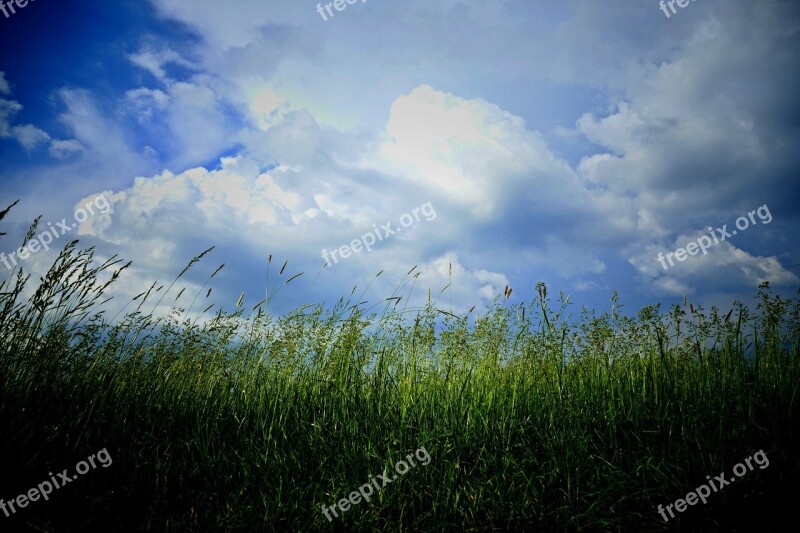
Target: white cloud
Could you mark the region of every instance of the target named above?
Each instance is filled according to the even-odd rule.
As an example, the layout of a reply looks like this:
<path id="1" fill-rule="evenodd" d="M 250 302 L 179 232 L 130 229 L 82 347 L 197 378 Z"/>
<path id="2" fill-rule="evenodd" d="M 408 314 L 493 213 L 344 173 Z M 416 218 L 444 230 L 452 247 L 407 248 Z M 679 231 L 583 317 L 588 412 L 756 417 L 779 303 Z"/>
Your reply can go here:
<path id="1" fill-rule="evenodd" d="M 23 107 L 19 102 L 0 98 L 0 138 L 11 138 L 16 140 L 25 150 L 30 151 L 40 144 L 50 139 L 49 135 L 42 130 L 30 124 L 12 126 L 12 119 Z M 4 77 L 4 73 L 0 71 L 0 94 L 7 94 L 11 91 Z"/>
<path id="2" fill-rule="evenodd" d="M 383 159 L 375 164 L 384 166 L 389 173 L 398 173 L 414 185 L 427 188 L 455 202 L 481 219 L 495 215 L 524 188 L 529 190 L 538 186 L 550 188 L 546 196 L 569 194 L 578 205 L 586 199 L 573 171 L 550 152 L 540 135 L 527 129 L 523 120 L 482 99 L 466 100 L 423 84 L 408 95 L 399 97 L 393 105 L 380 150 Z"/>
<path id="3" fill-rule="evenodd" d="M 49 150 L 49 154 L 56 159 L 65 159 L 73 155 L 85 152 L 85 148 L 81 143 L 73 139 L 68 140 L 51 140 Z"/>
<path id="4" fill-rule="evenodd" d="M 248 103 L 250 112 L 256 123 L 261 129 L 265 131 L 274 126 L 283 122 L 286 115 L 291 109 L 291 105 L 286 99 L 270 88 L 264 87 L 260 87 L 249 90 Z"/>
<path id="5" fill-rule="evenodd" d="M 56 94 L 66 109 L 58 115 L 59 122 L 72 133 L 76 141 L 85 148 L 85 154 L 93 161 L 96 166 L 111 164 L 118 168 L 127 168 L 134 172 L 142 167 L 141 158 L 130 148 L 125 128 L 99 106 L 94 95 L 89 91 L 82 89 L 60 89 Z"/>
<path id="6" fill-rule="evenodd" d="M 128 55 L 128 59 L 135 65 L 146 70 L 159 80 L 164 82 L 168 81 L 165 69 L 167 65 L 174 64 L 191 69 L 195 69 L 195 66 L 176 52 L 169 49 L 154 50 L 147 49 L 142 51 Z"/>
<path id="7" fill-rule="evenodd" d="M 720 243 L 707 249 L 707 253 L 703 255 L 702 250 L 696 251 L 696 255 L 686 255 L 684 261 L 680 261 L 674 256 L 667 258 L 667 254 L 697 239 L 698 235 L 682 234 L 675 238 L 667 248 L 655 245 L 648 245 L 643 251 L 632 256 L 629 260 L 647 282 L 662 290 L 667 294 L 678 295 L 685 293 L 694 293 L 700 285 L 705 290 L 733 291 L 745 287 L 753 289 L 764 281 L 769 281 L 774 287 L 800 285 L 800 278 L 785 269 L 776 256 L 761 257 L 753 255 L 726 241 Z M 659 260 L 659 253 L 663 254 L 665 268 Z"/>
<path id="8" fill-rule="evenodd" d="M 164 92 L 158 89 L 150 89 L 143 87 L 126 91 L 125 95 L 126 103 L 141 123 L 145 123 L 152 119 L 154 113 L 162 112 L 169 105 L 169 96 Z"/>
<path id="9" fill-rule="evenodd" d="M 26 124 L 21 126 L 16 126 L 11 129 L 11 135 L 22 145 L 25 150 L 30 151 L 36 148 L 37 146 L 50 140 L 50 136 L 42 130 L 30 124 Z"/>
<path id="10" fill-rule="evenodd" d="M 419 284 L 423 287 L 442 290 L 450 283 L 452 288 L 449 293 L 445 293 L 447 299 L 441 301 L 439 307 L 449 310 L 450 303 L 454 314 L 465 313 L 474 305 L 487 304 L 499 295 L 503 294 L 505 286 L 510 285 L 508 278 L 502 273 L 489 271 L 485 269 L 468 269 L 462 265 L 456 252 L 450 251 L 419 265 Z M 443 297 L 437 292 L 433 292 L 440 301 Z M 419 300 L 418 304 L 423 305 L 425 300 Z M 455 291 L 455 301 L 451 298 Z"/>

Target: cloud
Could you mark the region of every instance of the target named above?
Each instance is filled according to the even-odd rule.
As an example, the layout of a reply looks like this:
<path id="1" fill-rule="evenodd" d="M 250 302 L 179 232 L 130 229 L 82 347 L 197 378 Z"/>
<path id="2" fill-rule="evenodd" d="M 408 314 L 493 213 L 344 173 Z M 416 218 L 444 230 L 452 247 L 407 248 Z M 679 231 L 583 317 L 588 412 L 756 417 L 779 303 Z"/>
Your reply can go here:
<path id="1" fill-rule="evenodd" d="M 26 151 L 30 151 L 40 144 L 47 141 L 50 137 L 46 132 L 30 124 L 12 126 L 12 121 L 14 117 L 23 107 L 20 103 L 14 100 L 9 100 L 4 98 L 0 98 L 0 138 L 8 138 L 15 139 Z M 5 73 L 0 70 L 0 94 L 10 94 L 10 89 L 9 85 L 5 79 Z"/>
<path id="2" fill-rule="evenodd" d="M 19 142 L 25 150 L 30 151 L 34 149 L 40 144 L 44 143 L 50 140 L 50 136 L 42 130 L 30 124 L 26 124 L 21 126 L 14 126 L 11 130 L 11 136 Z"/>
<path id="3" fill-rule="evenodd" d="M 54 159 L 64 159 L 69 156 L 84 151 L 85 147 L 75 139 L 62 140 L 54 139 L 45 131 L 31 124 L 12 125 L 12 119 L 23 107 L 19 102 L 0 98 L 0 138 L 13 138 L 27 151 L 32 151 L 45 142 L 49 144 L 48 152 Z M 10 94 L 10 89 L 5 77 L 5 73 L 0 70 L 0 94 Z"/>
<path id="4" fill-rule="evenodd" d="M 138 157 L 129 145 L 124 127 L 98 105 L 97 97 L 92 92 L 84 89 L 64 88 L 56 92 L 57 97 L 65 108 L 58 116 L 59 122 L 73 134 L 75 138 L 86 150 L 86 154 L 91 156 L 95 160 L 114 161 L 117 166 L 128 165 L 134 169 L 141 167 Z"/>
<path id="5" fill-rule="evenodd" d="M 505 287 L 511 283 L 503 273 L 489 271 L 485 269 L 470 269 L 462 265 L 456 252 L 449 251 L 441 256 L 432 259 L 418 266 L 419 278 L 418 283 L 423 287 L 442 290 L 449 284 L 453 287 L 447 295 L 447 299 L 439 303 L 439 308 L 444 308 L 455 314 L 466 313 L 471 307 L 489 303 L 496 297 L 503 293 Z M 415 300 L 416 305 L 422 305 L 426 303 L 424 297 Z M 438 290 L 433 294 L 438 294 L 437 300 L 443 297 Z M 453 290 L 457 295 L 453 300 Z"/>
<path id="6" fill-rule="evenodd" d="M 125 100 L 129 107 L 129 112 L 135 116 L 140 123 L 147 123 L 153 118 L 154 114 L 162 112 L 166 109 L 169 103 L 169 97 L 165 92 L 158 89 L 152 89 L 141 87 L 136 89 L 132 89 L 125 92 Z"/>
<path id="7" fill-rule="evenodd" d="M 693 256 L 686 256 L 684 261 L 679 261 L 674 257 L 671 266 L 668 259 L 664 259 L 667 269 L 658 261 L 659 253 L 666 257 L 667 251 L 673 251 L 697 239 L 697 235 L 683 234 L 676 237 L 667 250 L 657 245 L 651 245 L 629 259 L 646 282 L 659 290 L 671 295 L 694 294 L 700 286 L 705 291 L 733 292 L 744 287 L 754 288 L 766 280 L 776 287 L 790 287 L 800 285 L 800 278 L 783 267 L 776 256 L 757 256 L 747 252 L 726 241 L 708 249 L 707 254 L 700 252 Z"/>
<path id="8" fill-rule="evenodd" d="M 128 57 L 131 63 L 149 72 L 158 80 L 164 82 L 168 82 L 166 68 L 169 65 L 176 65 L 190 69 L 196 68 L 192 63 L 173 50 L 166 48 L 161 50 L 146 49 L 136 53 L 129 54 Z"/>
<path id="9" fill-rule="evenodd" d="M 49 150 L 49 154 L 56 159 L 66 159 L 73 155 L 85 152 L 85 148 L 79 141 L 72 139 L 70 140 L 51 140 Z"/>
<path id="10" fill-rule="evenodd" d="M 9 85 L 6 79 L 5 78 L 5 73 L 4 71 L 0 71 L 0 94 L 4 95 L 8 95 L 11 94 L 11 90 Z"/>
<path id="11" fill-rule="evenodd" d="M 98 230 L 97 235 L 120 245 L 131 239 L 130 235 L 169 235 L 170 249 L 180 256 L 181 245 L 191 236 L 202 235 L 207 242 L 223 242 L 240 250 L 265 249 L 289 251 L 306 264 L 320 263 L 318 250 L 335 248 L 387 221 L 397 222 L 398 216 L 430 200 L 440 218 L 452 221 L 435 229 L 421 226 L 376 246 L 374 251 L 349 259 L 346 270 L 338 264 L 335 278 L 382 269 L 401 278 L 411 263 L 425 265 L 431 272 L 420 279 L 426 283 L 438 283 L 451 262 L 461 286 L 455 299 L 463 308 L 474 295 L 489 301 L 511 283 L 503 271 L 478 264 L 498 250 L 469 237 L 472 229 L 494 224 L 502 229 L 506 209 L 521 197 L 530 198 L 544 213 L 520 213 L 527 217 L 547 216 L 551 206 L 572 202 L 575 216 L 589 198 L 573 171 L 551 153 L 538 135 L 528 130 L 523 120 L 481 99 L 465 99 L 424 85 L 395 100 L 382 137 L 364 142 L 358 137 L 319 127 L 308 111 L 284 111 L 286 103 L 267 90 L 251 100 L 275 121 L 242 137 L 245 153 L 221 159 L 219 169 L 193 168 L 176 174 L 168 171 L 151 177 L 138 177 L 117 202 L 113 223 Z M 558 269 L 560 276 L 586 284 L 578 278 L 604 273 L 605 264 L 591 253 L 548 235 L 537 254 L 537 264 L 548 268 L 546 259 L 563 261 L 568 265 Z M 451 249 L 455 242 L 465 244 L 467 250 L 483 247 L 465 266 Z M 290 162 L 265 169 L 255 156 L 270 153 Z M 141 243 L 133 246 L 150 266 L 159 262 Z M 337 146 L 337 160 L 319 157 L 318 149 Z M 529 197 L 531 179 L 550 190 Z M 140 91 L 131 97 L 153 100 L 150 91 Z M 520 258 L 509 256 L 498 264 L 502 268 Z M 473 219 L 468 225 L 459 228 L 452 220 Z M 437 180 L 441 174 L 453 177 L 453 181 Z M 496 244 L 507 247 L 508 237 Z M 360 183 L 368 176 L 371 183 Z"/>
<path id="12" fill-rule="evenodd" d="M 252 117 L 260 129 L 266 131 L 272 127 L 283 122 L 287 115 L 291 110 L 291 104 L 286 99 L 276 92 L 268 87 L 260 87 L 252 90 L 248 98 L 248 105 L 250 113 Z"/>
<path id="13" fill-rule="evenodd" d="M 409 183 L 426 188 L 467 209 L 479 219 L 489 219 L 504 211 L 514 199 L 538 186 L 547 187 L 548 192 L 530 200 L 546 208 L 544 197 L 572 194 L 572 200 L 581 203 L 582 191 L 574 172 L 550 151 L 538 133 L 527 129 L 524 120 L 482 99 L 464 99 L 423 84 L 409 94 L 397 98 L 393 105 L 380 149 L 386 171 L 399 174 Z"/>
<path id="14" fill-rule="evenodd" d="M 798 188 L 785 186 L 800 163 L 800 157 L 787 147 L 799 141 L 796 124 L 785 119 L 800 116 L 800 107 L 794 94 L 800 89 L 800 77 L 796 73 L 797 54 L 784 51 L 797 49 L 798 37 L 780 14 L 786 7 L 745 4 L 719 4 L 712 15 L 706 16 L 698 9 L 692 23 L 685 21 L 676 29 L 686 36 L 658 62 L 625 67 L 624 89 L 606 110 L 582 113 L 573 131 L 595 145 L 595 153 L 582 157 L 577 169 L 587 186 L 619 198 L 630 198 L 637 207 L 630 221 L 638 231 L 619 249 L 637 271 L 639 282 L 657 293 L 671 295 L 699 290 L 723 290 L 731 293 L 769 278 L 776 285 L 797 283 L 797 277 L 782 266 L 777 256 L 754 252 L 768 242 L 754 236 L 735 245 L 727 244 L 706 257 L 693 257 L 664 274 L 655 259 L 657 253 L 685 245 L 687 235 L 706 220 L 722 220 L 732 212 L 746 212 L 754 201 L 791 210 L 798 200 Z M 779 236 L 795 223 L 785 219 L 773 231 Z M 764 79 L 781 79 L 781 83 L 763 84 Z"/>
<path id="15" fill-rule="evenodd" d="M 146 48 L 127 57 L 132 63 L 152 73 L 160 83 L 160 88 L 142 86 L 127 90 L 124 95 L 123 109 L 126 115 L 134 117 L 138 124 L 146 128 L 142 133 L 158 137 L 159 146 L 155 152 L 149 152 L 170 168 L 183 169 L 201 162 L 212 160 L 236 145 L 238 131 L 241 127 L 239 112 L 243 106 L 235 90 L 218 76 L 187 60 L 176 52 L 150 38 Z M 167 65 L 177 65 L 185 68 L 171 75 L 167 70 Z"/>

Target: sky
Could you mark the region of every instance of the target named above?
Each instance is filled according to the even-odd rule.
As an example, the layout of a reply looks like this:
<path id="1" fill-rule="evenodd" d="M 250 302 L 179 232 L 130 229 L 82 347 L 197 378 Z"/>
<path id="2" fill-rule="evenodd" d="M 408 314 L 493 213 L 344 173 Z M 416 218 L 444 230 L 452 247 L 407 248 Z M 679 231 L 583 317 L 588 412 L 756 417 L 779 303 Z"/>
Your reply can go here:
<path id="1" fill-rule="evenodd" d="M 0 17 L 0 210 L 20 199 L 0 226 L 0 280 L 9 278 L 16 263 L 36 278 L 48 270 L 57 250 L 74 238 L 95 249 L 99 261 L 117 254 L 134 262 L 115 286 L 116 301 L 124 303 L 156 281 L 169 284 L 198 252 L 216 247 L 182 279 L 189 303 L 221 263 L 226 267 L 209 282 L 216 305 L 232 311 L 240 295 L 250 308 L 267 296 L 267 259 L 271 254 L 270 287 L 284 262 L 289 261 L 281 280 L 304 273 L 273 295 L 272 309 L 279 313 L 309 303 L 332 304 L 356 287 L 373 304 L 400 293 L 417 306 L 431 294 L 441 308 L 457 313 L 483 309 L 509 285 L 512 303 L 531 302 L 537 282 L 546 282 L 551 297 L 562 291 L 574 303 L 606 312 L 614 290 L 630 314 L 649 304 L 673 305 L 686 298 L 698 305 L 728 307 L 735 299 L 752 305 L 758 285 L 767 280 L 780 294 L 793 295 L 800 286 L 800 187 L 800 4 L 790 0 L 693 0 L 686 5 L 630 0 L 566 0 L 559 2 L 508 0 L 342 0 L 329 6 L 305 0 L 32 0 Z M 52 227 L 53 242 L 19 253 L 28 225 L 41 214 L 40 233 Z"/>

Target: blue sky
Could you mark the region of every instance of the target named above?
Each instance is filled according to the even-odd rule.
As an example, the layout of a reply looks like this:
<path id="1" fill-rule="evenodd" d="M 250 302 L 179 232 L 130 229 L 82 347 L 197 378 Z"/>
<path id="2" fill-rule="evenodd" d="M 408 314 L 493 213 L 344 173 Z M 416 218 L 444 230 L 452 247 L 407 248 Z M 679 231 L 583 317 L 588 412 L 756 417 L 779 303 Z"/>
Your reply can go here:
<path id="1" fill-rule="evenodd" d="M 78 224 L 73 234 L 104 258 L 117 254 L 135 261 L 115 289 L 122 303 L 156 280 L 170 282 L 193 255 L 214 244 L 216 248 L 186 280 L 191 297 L 221 262 L 227 266 L 214 280 L 214 301 L 230 310 L 242 291 L 249 306 L 264 298 L 268 253 L 278 266 L 288 259 L 287 275 L 306 272 L 281 293 L 275 309 L 336 300 L 375 278 L 366 297 L 373 303 L 391 295 L 412 266 L 418 265 L 414 302 L 452 283 L 441 304 L 457 313 L 486 304 L 508 284 L 514 288 L 512 301 L 529 301 L 539 280 L 578 303 L 606 311 L 614 289 L 630 313 L 647 304 L 680 302 L 684 294 L 697 304 L 727 306 L 736 298 L 751 303 L 757 284 L 766 280 L 787 295 L 800 287 L 797 172 L 800 167 L 800 5 L 789 1 L 699 0 L 666 18 L 656 1 L 370 1 L 354 3 L 324 20 L 314 2 L 295 0 L 138 0 L 57 2 L 37 0 L 0 19 L 0 209 L 19 197 L 20 203 L 1 224 L 0 252 L 15 252 L 29 223 L 41 213 L 43 223 L 74 219 L 75 210 L 102 193 L 112 207 Z M 745 230 L 664 270 L 657 258 L 713 232 L 764 205 L 772 220 L 753 214 Z M 324 268 L 320 251 L 337 249 L 389 222 L 397 229 L 402 216 L 426 204 L 436 217 L 420 217 L 399 232 Z M 54 259 L 52 250 L 33 253 L 19 263 L 40 276 Z M 0 279 L 11 273 L 0 263 Z"/>

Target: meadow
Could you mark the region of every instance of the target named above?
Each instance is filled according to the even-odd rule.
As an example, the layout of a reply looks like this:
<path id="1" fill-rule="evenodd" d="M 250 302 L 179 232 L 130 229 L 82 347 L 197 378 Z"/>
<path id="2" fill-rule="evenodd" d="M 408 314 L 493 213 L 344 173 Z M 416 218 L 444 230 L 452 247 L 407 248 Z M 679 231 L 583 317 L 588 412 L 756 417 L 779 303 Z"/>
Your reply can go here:
<path id="1" fill-rule="evenodd" d="M 130 265 L 115 257 L 103 262 L 69 242 L 44 277 L 33 281 L 17 269 L 0 286 L 0 498 L 10 499 L 104 448 L 114 464 L 92 470 L 50 496 L 0 520 L 1 531 L 311 531 L 315 530 L 500 531 L 720 531 L 785 530 L 785 524 L 800 525 L 794 508 L 800 491 L 800 299 L 779 297 L 766 283 L 753 288 L 753 304 L 735 302 L 728 313 L 684 302 L 663 311 L 657 304 L 628 315 L 614 293 L 604 313 L 576 307 L 565 294 L 553 297 L 544 283 L 532 284 L 522 303 L 510 304 L 510 289 L 487 308 L 456 315 L 432 295 L 421 309 L 405 304 L 418 272 L 415 268 L 376 310 L 363 303 L 358 288 L 332 306 L 309 304 L 277 317 L 269 312 L 269 299 L 248 310 L 238 300 L 232 313 L 214 309 L 209 289 L 218 268 L 184 309 L 176 285 L 192 269 L 204 268 L 208 260 L 200 253 L 168 287 L 155 283 L 130 302 L 123 316 L 105 316 L 106 293 Z M 670 503 L 761 449 L 770 462 L 665 523 L 656 508 Z M 321 511 L 423 446 L 430 455 L 430 463 L 412 469 L 365 502 L 329 521 Z M 270 262 L 274 288 L 292 290 L 290 276 Z M 171 313 L 157 317 L 149 310 L 173 301 Z M 190 319 L 192 310 L 210 310 L 209 319 Z"/>

